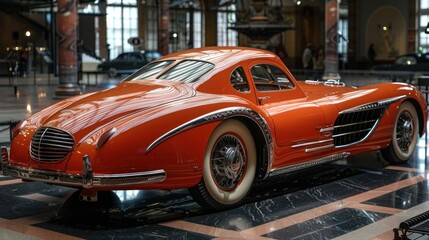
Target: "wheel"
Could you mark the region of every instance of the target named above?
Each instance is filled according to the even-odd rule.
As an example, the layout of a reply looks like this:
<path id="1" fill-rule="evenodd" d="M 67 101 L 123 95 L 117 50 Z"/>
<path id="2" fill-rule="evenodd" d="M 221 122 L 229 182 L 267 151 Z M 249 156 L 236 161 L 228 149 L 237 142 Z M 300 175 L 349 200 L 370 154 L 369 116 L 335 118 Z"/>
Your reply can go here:
<path id="1" fill-rule="evenodd" d="M 382 155 L 384 159 L 391 163 L 396 164 L 404 163 L 410 159 L 416 147 L 418 139 L 419 121 L 416 109 L 414 107 L 410 102 L 404 102 L 399 107 L 395 121 L 392 137 L 392 140 L 390 144 L 387 148 L 381 150 Z"/>
<path id="2" fill-rule="evenodd" d="M 118 75 L 117 70 L 117 69 L 112 67 L 108 69 L 108 76 L 111 77 L 116 77 Z"/>
<path id="3" fill-rule="evenodd" d="M 245 125 L 241 122 L 233 119 L 229 119 L 220 124 L 213 132 L 208 142 L 204 157 L 203 172 L 202 178 L 197 185 L 189 189 L 191 194 L 198 203 L 203 207 L 210 210 L 224 210 L 238 205 L 242 203 L 247 195 L 252 185 L 255 176 L 256 168 L 256 150 L 252 135 Z"/>

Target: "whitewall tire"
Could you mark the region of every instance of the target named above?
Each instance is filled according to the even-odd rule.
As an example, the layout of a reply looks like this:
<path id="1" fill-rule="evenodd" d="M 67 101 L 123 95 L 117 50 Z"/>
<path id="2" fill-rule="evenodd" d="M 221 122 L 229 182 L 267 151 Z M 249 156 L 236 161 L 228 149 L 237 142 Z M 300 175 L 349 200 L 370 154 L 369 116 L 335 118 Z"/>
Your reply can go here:
<path id="1" fill-rule="evenodd" d="M 220 124 L 213 132 L 208 142 L 204 157 L 203 176 L 200 182 L 194 187 L 190 188 L 190 191 L 196 201 L 206 209 L 217 210 L 227 209 L 238 205 L 242 203 L 247 195 L 251 187 L 255 177 L 257 162 L 255 144 L 252 135 L 247 127 L 240 120 L 230 119 Z"/>
<path id="2" fill-rule="evenodd" d="M 400 105 L 395 120 L 394 127 L 392 135 L 392 140 L 390 144 L 387 148 L 381 150 L 384 159 L 389 162 L 394 164 L 398 164 L 406 162 L 411 158 L 414 152 L 417 145 L 418 138 L 419 132 L 419 121 L 417 112 L 415 108 L 411 102 L 405 102 Z"/>

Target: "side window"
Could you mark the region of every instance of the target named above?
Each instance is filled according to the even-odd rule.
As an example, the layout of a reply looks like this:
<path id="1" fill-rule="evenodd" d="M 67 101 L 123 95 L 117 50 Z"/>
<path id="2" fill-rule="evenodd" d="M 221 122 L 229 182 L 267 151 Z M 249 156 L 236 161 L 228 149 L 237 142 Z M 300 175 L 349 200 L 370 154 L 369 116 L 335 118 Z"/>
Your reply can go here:
<path id="1" fill-rule="evenodd" d="M 254 80 L 256 88 L 260 91 L 275 91 L 280 90 L 293 89 L 294 85 L 283 71 L 276 67 L 271 65 L 262 64 L 253 66 L 251 70 L 252 76 Z"/>
<path id="2" fill-rule="evenodd" d="M 267 65 L 271 71 L 270 72 L 273 76 L 280 88 L 281 89 L 293 89 L 294 87 L 293 83 L 290 80 L 284 72 L 280 69 L 276 67 L 271 65 Z"/>
<path id="3" fill-rule="evenodd" d="M 244 71 L 242 67 L 237 67 L 232 73 L 230 77 L 230 82 L 233 88 L 240 92 L 248 92 L 250 91 L 247 79 L 246 78 Z"/>
<path id="4" fill-rule="evenodd" d="M 145 55 L 145 56 L 147 60 L 148 61 L 152 61 L 156 59 L 161 57 L 161 54 L 157 52 L 147 52 Z"/>
<path id="5" fill-rule="evenodd" d="M 139 61 L 141 60 L 141 56 L 139 54 L 135 53 L 129 55 L 129 60 L 132 61 Z"/>
<path id="6" fill-rule="evenodd" d="M 127 59 L 127 54 L 123 53 L 124 54 L 120 54 L 115 60 L 123 60 Z"/>

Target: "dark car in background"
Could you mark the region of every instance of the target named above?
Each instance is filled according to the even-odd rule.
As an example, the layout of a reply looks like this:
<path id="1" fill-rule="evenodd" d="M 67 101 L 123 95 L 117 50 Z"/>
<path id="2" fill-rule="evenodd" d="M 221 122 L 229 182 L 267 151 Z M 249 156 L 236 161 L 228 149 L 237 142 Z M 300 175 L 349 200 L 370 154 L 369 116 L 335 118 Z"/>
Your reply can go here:
<path id="1" fill-rule="evenodd" d="M 106 72 L 109 77 L 115 77 L 122 74 L 130 74 L 142 67 L 151 61 L 156 59 L 162 56 L 159 52 L 155 51 L 142 51 L 138 52 L 125 52 L 120 54 L 114 59 L 110 61 L 105 61 L 98 65 L 98 70 L 102 72 Z"/>
<path id="2" fill-rule="evenodd" d="M 429 53 L 416 53 L 414 54 L 408 54 L 402 55 L 396 58 L 394 62 L 390 64 L 385 64 L 377 65 L 373 67 L 373 73 L 380 76 L 390 78 L 394 81 L 399 81 L 412 82 L 416 80 L 420 76 L 429 74 Z"/>

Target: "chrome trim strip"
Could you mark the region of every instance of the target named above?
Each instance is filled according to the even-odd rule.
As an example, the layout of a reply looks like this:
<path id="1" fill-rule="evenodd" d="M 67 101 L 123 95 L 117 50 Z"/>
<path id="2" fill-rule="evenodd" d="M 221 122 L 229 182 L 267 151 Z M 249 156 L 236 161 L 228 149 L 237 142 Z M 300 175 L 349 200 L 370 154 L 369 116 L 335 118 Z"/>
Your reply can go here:
<path id="1" fill-rule="evenodd" d="M 332 148 L 336 147 L 335 146 L 334 144 L 331 144 L 322 146 L 311 148 L 305 150 L 306 153 L 318 151 L 327 149 Z"/>
<path id="2" fill-rule="evenodd" d="M 371 131 L 374 127 L 370 128 L 368 128 L 355 131 L 343 133 L 334 135 L 331 137 L 337 137 L 349 135 L 363 132 L 369 132 L 367 133 L 371 132 Z M 378 120 L 377 121 L 378 123 Z"/>
<path id="3" fill-rule="evenodd" d="M 180 133 L 200 125 L 215 121 L 227 119 L 232 117 L 241 116 L 250 119 L 256 123 L 259 127 L 263 133 L 265 142 L 268 149 L 268 163 L 267 170 L 265 174 L 264 178 L 267 177 L 272 167 L 273 155 L 273 144 L 271 132 L 269 128 L 268 124 L 265 119 L 256 112 L 248 108 L 242 107 L 230 107 L 208 113 L 204 115 L 191 120 L 167 132 L 151 143 L 146 149 L 146 153 L 150 152 L 151 150 L 164 141 Z"/>
<path id="4" fill-rule="evenodd" d="M 317 159 L 309 161 L 302 163 L 295 164 L 288 166 L 283 167 L 274 169 L 270 172 L 269 176 L 275 176 L 281 174 L 289 173 L 307 168 L 327 163 L 339 160 L 347 157 L 351 154 L 348 152 L 344 152 L 337 154 Z"/>
<path id="5" fill-rule="evenodd" d="M 375 122 L 377 120 L 370 120 L 368 121 L 363 121 L 346 124 L 338 125 L 337 124 L 334 128 L 334 129 L 337 128 L 351 126 L 359 124 L 363 124 Z"/>
<path id="6" fill-rule="evenodd" d="M 406 95 L 403 95 L 399 96 L 386 99 L 381 100 L 376 102 L 369 103 L 355 107 L 341 111 L 339 114 L 349 113 L 353 112 L 357 112 L 365 110 L 378 108 L 385 107 L 386 107 L 392 103 L 401 99 L 406 98 Z"/>
<path id="7" fill-rule="evenodd" d="M 325 128 L 321 128 L 320 130 L 320 134 L 321 133 L 332 131 L 334 130 L 334 127 L 329 127 Z"/>
<path id="8" fill-rule="evenodd" d="M 332 142 L 334 140 L 332 139 L 328 139 L 324 140 L 321 140 L 312 142 L 308 142 L 295 144 L 290 147 L 294 148 L 302 147 L 306 146 L 319 144 L 328 142 Z"/>

